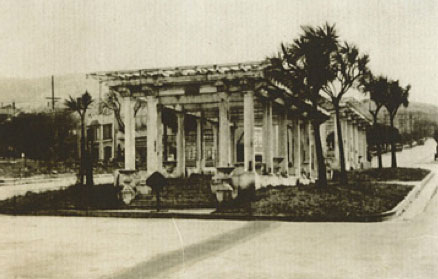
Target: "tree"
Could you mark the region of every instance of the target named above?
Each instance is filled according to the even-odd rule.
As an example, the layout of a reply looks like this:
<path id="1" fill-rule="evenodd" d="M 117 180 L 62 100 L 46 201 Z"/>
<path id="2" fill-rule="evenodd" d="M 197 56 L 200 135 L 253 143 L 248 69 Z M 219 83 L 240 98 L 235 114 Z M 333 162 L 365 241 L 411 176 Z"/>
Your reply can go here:
<path id="1" fill-rule="evenodd" d="M 340 176 L 341 183 L 347 183 L 347 178 L 342 131 L 340 120 L 340 103 L 342 98 L 348 91 L 351 87 L 359 85 L 359 80 L 368 72 L 367 65 L 369 61 L 368 55 L 364 55 L 360 56 L 359 51 L 356 47 L 345 42 L 344 41 L 343 45 L 339 45 L 337 51 L 334 53 L 332 61 L 332 68 L 335 74 L 335 78 L 322 87 L 323 91 L 328 94 L 335 109 L 335 113 L 338 141 L 338 145 L 341 171 Z"/>
<path id="2" fill-rule="evenodd" d="M 113 111 L 118 125 L 119 131 L 124 132 L 124 128 L 125 126 L 123 120 L 121 116 L 122 105 L 120 101 L 120 97 L 116 91 L 112 90 L 110 90 L 106 95 L 103 104 L 103 106 Z M 136 116 L 137 112 L 144 106 L 144 102 L 140 99 L 137 98 L 134 107 L 134 116 Z"/>
<path id="3" fill-rule="evenodd" d="M 36 160 L 53 161 L 64 161 L 74 157 L 75 148 L 74 137 L 71 132 L 75 126 L 75 121 L 70 114 L 63 112 L 56 112 L 56 114 L 48 113 L 21 113 L 11 119 L 0 124 L 0 133 L 3 137 L 0 137 L 0 156 L 7 156 L 11 155 L 9 150 L 13 150 L 16 156 L 24 153 L 27 158 Z M 53 152 L 48 152 L 48 150 L 53 150 Z"/>
<path id="4" fill-rule="evenodd" d="M 408 85 L 404 88 L 399 85 L 399 80 L 395 81 L 390 81 L 388 84 L 388 90 L 386 91 L 386 95 L 384 104 L 383 104 L 389 114 L 390 124 L 391 127 L 394 128 L 394 120 L 399 108 L 402 104 L 405 107 L 407 107 L 409 103 L 408 101 L 409 93 L 411 87 L 412 86 Z M 395 139 L 392 139 L 391 144 L 391 168 L 397 168 Z"/>
<path id="5" fill-rule="evenodd" d="M 326 168 L 321 144 L 320 125 L 325 120 L 315 116 L 318 114 L 318 107 L 321 96 L 322 89 L 328 82 L 333 81 L 336 77 L 332 67 L 332 58 L 338 47 L 338 37 L 336 33 L 334 25 L 325 24 L 324 26 L 313 28 L 315 27 L 307 26 L 302 27 L 303 34 L 288 45 L 282 44 L 280 53 L 275 57 L 270 58 L 270 65 L 265 70 L 265 77 L 274 81 L 289 89 L 294 94 L 303 99 L 311 102 L 312 111 L 315 117 L 311 120 L 314 133 L 318 167 L 318 185 L 322 187 L 327 187 Z"/>
<path id="6" fill-rule="evenodd" d="M 383 76 L 374 77 L 370 72 L 368 75 L 364 75 L 361 79 L 361 89 L 365 94 L 369 94 L 370 102 L 374 102 L 374 108 L 370 105 L 369 111 L 373 118 L 373 129 L 376 130 L 378 123 L 378 115 L 381 109 L 386 101 L 387 94 L 386 93 L 388 89 L 388 79 Z M 378 158 L 378 167 L 381 168 L 383 167 L 382 162 L 382 156 L 381 143 L 376 143 L 377 154 Z"/>
<path id="7" fill-rule="evenodd" d="M 80 117 L 81 132 L 80 147 L 80 165 L 79 174 L 80 184 L 84 186 L 84 180 L 85 168 L 87 161 L 91 160 L 88 149 L 86 144 L 85 133 L 85 122 L 86 112 L 89 107 L 93 102 L 91 95 L 87 91 L 79 97 L 75 99 L 69 95 L 69 98 L 65 100 L 65 105 L 70 111 L 77 112 Z M 93 184 L 92 179 L 92 169 L 87 168 L 87 180 L 86 178 L 87 185 L 91 186 Z"/>

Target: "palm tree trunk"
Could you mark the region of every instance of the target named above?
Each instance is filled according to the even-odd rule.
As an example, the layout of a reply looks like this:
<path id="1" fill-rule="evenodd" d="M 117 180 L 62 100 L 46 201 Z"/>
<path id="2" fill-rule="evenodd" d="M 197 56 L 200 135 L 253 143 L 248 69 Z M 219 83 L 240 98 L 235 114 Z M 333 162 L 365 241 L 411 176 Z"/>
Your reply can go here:
<path id="1" fill-rule="evenodd" d="M 342 129 L 340 121 L 340 117 L 339 104 L 338 102 L 334 102 L 336 123 L 337 130 L 338 146 L 339 150 L 340 166 L 341 171 L 340 176 L 340 183 L 345 184 L 349 183 L 348 182 L 348 181 L 345 164 L 344 146 L 343 143 Z"/>
<path id="2" fill-rule="evenodd" d="M 86 159 L 86 185 L 88 186 L 92 186 L 94 185 L 93 176 L 93 164 L 92 160 L 93 160 L 91 152 L 92 152 L 92 146 L 88 146 L 88 144 L 87 144 Z M 94 142 L 90 141 L 90 145 L 94 144 L 92 143 Z"/>
<path id="3" fill-rule="evenodd" d="M 397 168 L 396 151 L 395 141 L 394 136 L 391 135 L 391 168 Z M 390 124 L 393 131 L 394 129 L 394 116 L 390 115 Z"/>
<path id="4" fill-rule="evenodd" d="M 381 143 L 380 144 L 377 140 L 376 143 L 376 148 L 378 160 L 378 168 L 381 169 L 383 168 L 382 158 L 382 154 Z M 378 111 L 377 109 L 374 113 L 371 111 L 370 111 L 373 117 L 373 129 L 376 130 L 377 128 L 377 117 Z"/>
<path id="5" fill-rule="evenodd" d="M 325 161 L 322 148 L 320 130 L 320 122 L 317 120 L 315 120 L 311 122 L 314 130 L 314 134 L 316 153 L 317 157 L 318 171 L 318 183 L 317 183 L 319 187 L 326 188 L 327 186 L 326 168 Z"/>
<path id="6" fill-rule="evenodd" d="M 377 144 L 376 146 L 377 150 L 378 162 L 378 168 L 381 169 L 383 168 L 382 157 L 381 144 Z"/>
<path id="7" fill-rule="evenodd" d="M 85 158 L 86 154 L 85 147 L 85 120 L 83 116 L 81 116 L 81 130 L 80 149 L 80 164 L 79 173 L 80 185 L 84 185 L 85 167 Z"/>

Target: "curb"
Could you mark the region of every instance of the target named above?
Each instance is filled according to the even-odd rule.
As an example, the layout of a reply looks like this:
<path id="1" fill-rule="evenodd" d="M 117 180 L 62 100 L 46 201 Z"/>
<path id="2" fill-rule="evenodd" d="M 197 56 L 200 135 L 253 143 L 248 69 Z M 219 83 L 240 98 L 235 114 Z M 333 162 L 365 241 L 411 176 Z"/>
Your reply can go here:
<path id="1" fill-rule="evenodd" d="M 165 212 L 122 212 L 90 210 L 55 210 L 51 211 L 40 211 L 21 214 L 17 213 L 12 215 L 21 216 L 51 216 L 74 217 L 93 217 L 116 218 L 125 218 L 162 219 L 187 219 L 210 220 L 249 221 L 272 221 L 295 222 L 318 222 L 322 223 L 331 222 L 337 222 L 341 223 L 348 222 L 355 222 L 359 223 L 366 222 L 379 222 L 381 220 L 375 216 L 365 216 L 323 217 L 317 216 L 313 217 L 305 216 L 264 216 L 242 215 L 220 214 L 205 214 L 187 213 Z"/>
<path id="2" fill-rule="evenodd" d="M 77 180 L 76 176 L 72 176 L 68 175 L 70 176 L 51 177 L 31 178 L 17 178 L 9 179 L 11 178 L 3 179 L 0 183 L 0 187 L 4 186 L 31 185 L 41 183 L 50 183 L 57 182 L 61 180 L 68 181 L 73 181 L 73 183 Z M 112 174 L 96 174 L 95 176 L 94 174 L 94 179 L 98 179 L 113 178 Z"/>
<path id="3" fill-rule="evenodd" d="M 435 175 L 435 174 L 432 170 L 426 177 L 409 192 L 409 194 L 392 209 L 383 213 L 372 216 L 368 216 L 369 218 L 373 218 L 377 221 L 386 221 L 395 217 L 397 217 L 407 210 L 407 209 L 412 203 L 419 195 L 425 186 Z"/>

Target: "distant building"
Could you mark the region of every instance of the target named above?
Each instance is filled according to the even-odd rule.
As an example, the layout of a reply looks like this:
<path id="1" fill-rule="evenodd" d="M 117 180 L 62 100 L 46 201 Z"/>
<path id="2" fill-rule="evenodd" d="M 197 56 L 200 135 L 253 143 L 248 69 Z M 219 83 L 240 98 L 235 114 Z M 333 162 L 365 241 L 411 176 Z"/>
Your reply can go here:
<path id="1" fill-rule="evenodd" d="M 1 105 L 0 108 L 0 121 L 3 121 L 7 119 L 11 119 L 13 117 L 17 114 L 18 110 L 16 109 L 15 102 L 10 103 L 12 104 L 5 105 Z"/>

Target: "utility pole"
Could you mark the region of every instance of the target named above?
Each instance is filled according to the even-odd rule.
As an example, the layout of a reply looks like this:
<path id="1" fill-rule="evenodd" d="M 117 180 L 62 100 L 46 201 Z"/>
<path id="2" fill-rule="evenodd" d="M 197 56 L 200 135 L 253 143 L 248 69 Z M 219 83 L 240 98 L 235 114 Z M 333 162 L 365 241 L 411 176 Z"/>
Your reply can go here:
<path id="1" fill-rule="evenodd" d="M 59 97 L 55 97 L 54 84 L 54 77 L 52 74 L 51 79 L 51 91 L 52 95 L 51 97 L 47 97 L 45 98 L 51 100 L 52 111 L 55 112 L 55 103 L 60 99 Z"/>

